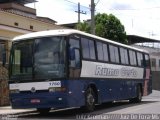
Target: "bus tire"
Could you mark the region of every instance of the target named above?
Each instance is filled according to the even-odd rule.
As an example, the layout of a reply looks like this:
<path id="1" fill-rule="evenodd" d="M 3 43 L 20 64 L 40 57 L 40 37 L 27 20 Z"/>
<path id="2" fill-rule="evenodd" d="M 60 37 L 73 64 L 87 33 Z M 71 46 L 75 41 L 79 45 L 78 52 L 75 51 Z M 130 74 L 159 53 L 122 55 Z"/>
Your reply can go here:
<path id="1" fill-rule="evenodd" d="M 47 115 L 49 113 L 50 109 L 51 108 L 37 108 L 37 111 L 42 115 Z"/>
<path id="2" fill-rule="evenodd" d="M 84 108 L 86 112 L 90 112 L 94 111 L 95 108 L 95 104 L 96 98 L 94 90 L 90 87 L 86 90 L 85 99 L 85 107 Z"/>
<path id="3" fill-rule="evenodd" d="M 142 90 L 140 85 L 137 86 L 136 94 L 137 92 L 137 97 L 130 99 L 130 102 L 133 103 L 137 103 L 141 102 L 142 98 Z"/>

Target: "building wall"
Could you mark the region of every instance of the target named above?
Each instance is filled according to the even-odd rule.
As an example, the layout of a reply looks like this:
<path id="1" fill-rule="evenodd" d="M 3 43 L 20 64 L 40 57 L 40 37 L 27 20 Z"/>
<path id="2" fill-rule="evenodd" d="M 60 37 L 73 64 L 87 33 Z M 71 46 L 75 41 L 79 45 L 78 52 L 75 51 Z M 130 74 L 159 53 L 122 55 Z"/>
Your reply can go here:
<path id="1" fill-rule="evenodd" d="M 151 54 L 150 56 L 151 58 L 151 70 L 154 71 L 160 71 L 160 56 L 157 55 L 157 56 Z"/>
<path id="2" fill-rule="evenodd" d="M 9 12 L 1 11 L 0 12 L 0 25 L 4 25 L 18 28 L 31 31 L 33 32 L 34 31 L 48 30 L 53 29 L 57 29 L 62 28 L 62 27 L 49 23 L 44 22 L 40 20 L 36 19 L 36 15 L 35 18 L 31 17 L 29 17 L 13 14 Z M 33 29 L 30 27 L 33 26 Z"/>
<path id="3" fill-rule="evenodd" d="M 152 88 L 155 90 L 160 90 L 160 71 L 152 71 Z"/>

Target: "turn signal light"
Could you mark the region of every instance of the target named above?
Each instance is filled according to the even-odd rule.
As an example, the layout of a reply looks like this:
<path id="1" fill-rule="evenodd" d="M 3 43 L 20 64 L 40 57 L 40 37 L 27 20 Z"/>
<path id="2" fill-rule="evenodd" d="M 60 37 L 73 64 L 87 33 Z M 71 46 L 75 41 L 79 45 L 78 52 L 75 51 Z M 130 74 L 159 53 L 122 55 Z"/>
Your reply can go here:
<path id="1" fill-rule="evenodd" d="M 10 93 L 20 93 L 19 89 L 13 89 L 15 90 L 10 90 Z"/>

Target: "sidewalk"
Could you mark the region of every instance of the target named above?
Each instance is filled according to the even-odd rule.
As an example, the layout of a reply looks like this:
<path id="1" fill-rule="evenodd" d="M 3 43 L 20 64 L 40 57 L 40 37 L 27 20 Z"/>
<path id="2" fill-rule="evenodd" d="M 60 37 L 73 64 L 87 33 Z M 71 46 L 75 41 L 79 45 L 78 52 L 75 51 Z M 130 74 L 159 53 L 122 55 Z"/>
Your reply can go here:
<path id="1" fill-rule="evenodd" d="M 152 90 L 152 93 L 150 95 L 146 96 L 144 96 L 142 100 L 145 101 L 160 101 L 160 91 L 156 90 Z"/>
<path id="2" fill-rule="evenodd" d="M 0 107 L 0 115 L 10 114 L 14 114 L 25 113 L 34 111 L 37 109 L 12 109 L 11 106 L 4 106 Z"/>

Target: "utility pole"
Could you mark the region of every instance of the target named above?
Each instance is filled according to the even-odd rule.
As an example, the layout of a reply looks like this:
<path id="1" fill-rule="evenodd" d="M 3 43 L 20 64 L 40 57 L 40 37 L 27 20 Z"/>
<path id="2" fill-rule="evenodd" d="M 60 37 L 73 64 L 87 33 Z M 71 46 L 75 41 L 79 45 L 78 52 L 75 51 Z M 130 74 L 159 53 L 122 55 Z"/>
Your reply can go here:
<path id="1" fill-rule="evenodd" d="M 78 14 L 78 23 L 80 23 L 80 14 L 86 14 L 86 12 L 80 10 L 80 3 L 78 1 L 78 10 L 74 12 L 77 12 Z"/>
<path id="2" fill-rule="evenodd" d="M 95 12 L 95 5 L 94 0 L 91 0 L 91 34 L 95 34 L 95 22 L 94 18 Z"/>

